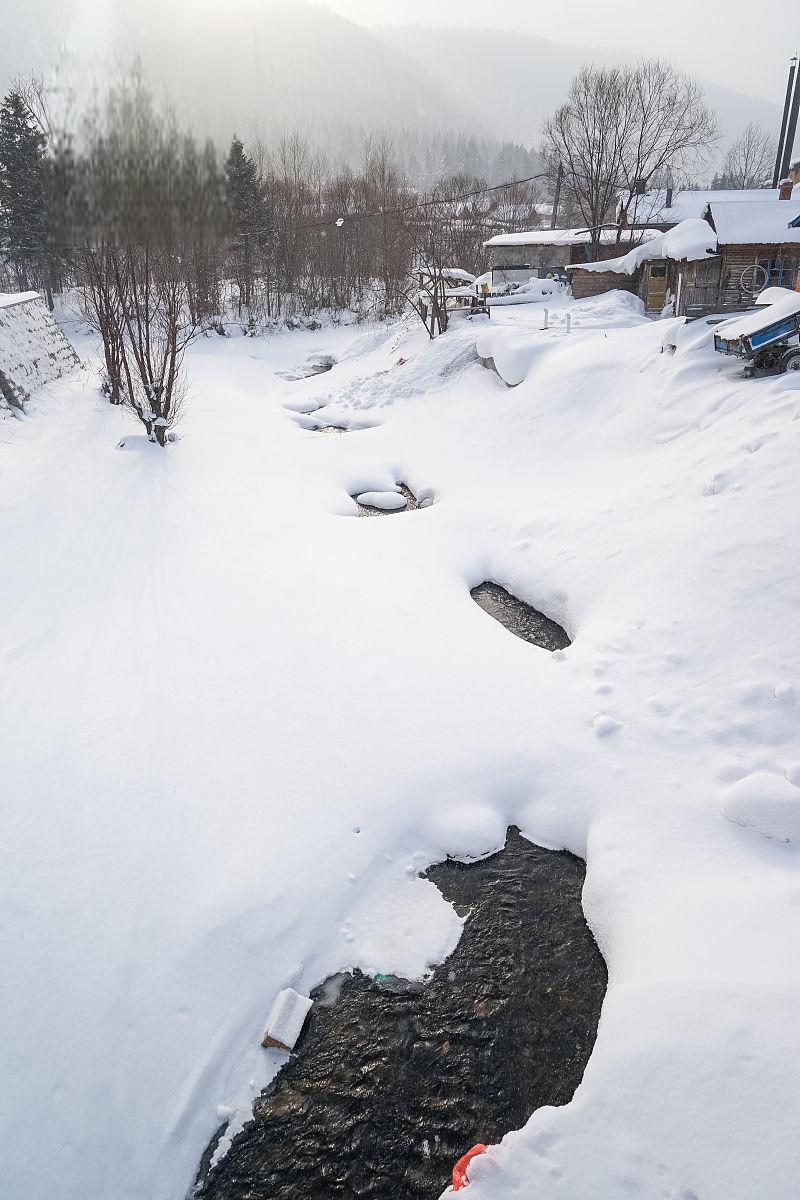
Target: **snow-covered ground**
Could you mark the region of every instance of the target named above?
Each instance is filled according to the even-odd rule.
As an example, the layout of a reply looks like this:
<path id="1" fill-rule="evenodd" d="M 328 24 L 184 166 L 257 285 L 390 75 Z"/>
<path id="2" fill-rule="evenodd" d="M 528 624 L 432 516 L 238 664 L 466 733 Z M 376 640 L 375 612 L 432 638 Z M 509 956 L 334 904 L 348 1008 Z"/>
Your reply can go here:
<path id="1" fill-rule="evenodd" d="M 531 305 L 499 312 L 490 339 L 523 380 L 513 390 L 475 360 L 479 322 L 458 322 L 432 345 L 415 327 L 200 342 L 190 354 L 191 392 L 178 442 L 162 452 L 99 396 L 88 373 L 38 392 L 25 420 L 0 426 L 0 558 L 3 568 L 1 772 L 3 783 L 2 953 L 4 1189 L 28 1200 L 181 1200 L 209 1138 L 227 1115 L 237 1121 L 286 1056 L 259 1046 L 267 1015 L 281 988 L 304 991 L 346 965 L 419 976 L 456 943 L 461 921 L 419 871 L 447 854 L 476 856 L 498 847 L 510 822 L 538 842 L 587 857 L 586 914 L 611 971 L 598 1040 L 581 1088 L 567 1108 L 544 1110 L 470 1167 L 470 1199 L 795 1200 L 800 1109 L 800 850 L 796 844 L 800 798 L 800 376 L 743 381 L 740 364 L 712 353 L 708 328 L 686 330 L 673 357 L 659 350 L 677 322 L 646 322 L 628 296 L 571 305 L 572 333 Z M 470 586 L 493 578 L 567 627 L 574 645 L 552 656 L 513 637 L 470 600 Z M 353 494 L 391 491 L 400 479 L 431 505 L 382 520 L 358 520 Z M 331 372 L 291 383 L 276 376 L 326 352 L 340 360 Z M 352 425 L 345 435 L 312 432 L 313 424 Z"/>

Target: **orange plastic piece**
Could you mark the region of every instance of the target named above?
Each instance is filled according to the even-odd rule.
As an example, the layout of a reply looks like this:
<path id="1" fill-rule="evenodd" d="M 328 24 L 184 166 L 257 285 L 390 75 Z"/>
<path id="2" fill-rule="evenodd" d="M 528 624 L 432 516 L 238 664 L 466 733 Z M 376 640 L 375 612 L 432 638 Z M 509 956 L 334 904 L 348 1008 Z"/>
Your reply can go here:
<path id="1" fill-rule="evenodd" d="M 458 1160 L 453 1169 L 452 1176 L 452 1190 L 457 1191 L 469 1185 L 467 1170 L 469 1164 L 472 1159 L 484 1153 L 487 1149 L 486 1145 L 479 1143 L 474 1146 Z"/>

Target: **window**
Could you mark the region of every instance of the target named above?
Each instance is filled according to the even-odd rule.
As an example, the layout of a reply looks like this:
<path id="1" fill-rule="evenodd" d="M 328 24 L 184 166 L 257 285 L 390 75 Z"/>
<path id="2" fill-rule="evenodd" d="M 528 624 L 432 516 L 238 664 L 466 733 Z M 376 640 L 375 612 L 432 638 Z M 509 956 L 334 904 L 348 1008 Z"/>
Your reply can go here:
<path id="1" fill-rule="evenodd" d="M 766 273 L 766 281 L 763 287 L 774 286 L 781 286 L 794 290 L 800 263 L 800 259 L 790 258 L 767 258 L 759 260 L 759 266 L 763 268 Z"/>

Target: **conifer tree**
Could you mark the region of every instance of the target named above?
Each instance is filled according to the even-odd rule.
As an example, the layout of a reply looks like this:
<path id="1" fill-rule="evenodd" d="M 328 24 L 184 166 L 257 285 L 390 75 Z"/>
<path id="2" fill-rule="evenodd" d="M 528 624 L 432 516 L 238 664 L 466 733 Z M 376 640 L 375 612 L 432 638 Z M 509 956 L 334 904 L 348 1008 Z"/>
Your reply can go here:
<path id="1" fill-rule="evenodd" d="M 269 215 L 255 163 L 244 151 L 243 143 L 234 135 L 225 167 L 226 193 L 230 227 L 234 238 L 234 268 L 239 289 L 239 309 L 251 307 L 256 251 L 266 243 L 269 230 Z"/>
<path id="2" fill-rule="evenodd" d="M 20 90 L 11 89 L 0 108 L 0 245 L 15 269 L 19 290 L 27 290 L 33 280 L 43 275 L 47 254 L 47 211 L 45 193 L 45 155 L 46 139 L 36 123 Z"/>

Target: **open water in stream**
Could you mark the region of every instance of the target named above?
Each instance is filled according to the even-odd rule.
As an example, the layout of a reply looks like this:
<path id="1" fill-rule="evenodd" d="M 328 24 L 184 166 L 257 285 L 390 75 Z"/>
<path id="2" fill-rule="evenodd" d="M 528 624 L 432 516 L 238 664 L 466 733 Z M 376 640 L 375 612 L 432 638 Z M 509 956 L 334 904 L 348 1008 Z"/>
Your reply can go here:
<path id="1" fill-rule="evenodd" d="M 450 1181 L 453 1163 L 476 1142 L 495 1143 L 508 1131 L 520 1127 L 539 1106 L 568 1103 L 581 1078 L 594 1043 L 606 982 L 605 965 L 584 918 L 581 904 L 584 864 L 571 854 L 538 848 L 511 828 L 503 850 L 472 865 L 449 860 L 430 869 L 428 876 L 461 914 L 468 914 L 458 946 L 423 985 L 393 977 L 372 979 L 356 971 L 330 979 L 313 992 L 315 1003 L 295 1054 L 255 1103 L 254 1118 L 234 1140 L 228 1154 L 209 1172 L 213 1143 L 200 1170 L 196 1194 L 204 1200 L 303 1200 L 367 1197 L 383 1200 L 435 1200 Z"/>

